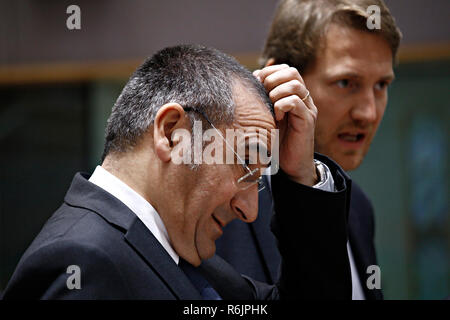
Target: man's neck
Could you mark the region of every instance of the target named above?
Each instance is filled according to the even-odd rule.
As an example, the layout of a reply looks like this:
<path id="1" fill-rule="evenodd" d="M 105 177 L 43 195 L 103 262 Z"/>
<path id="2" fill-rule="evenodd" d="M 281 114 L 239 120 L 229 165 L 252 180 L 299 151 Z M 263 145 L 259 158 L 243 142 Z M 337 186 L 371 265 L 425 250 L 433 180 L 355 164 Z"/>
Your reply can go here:
<path id="1" fill-rule="evenodd" d="M 158 211 L 157 207 L 157 203 L 153 200 L 158 198 L 152 195 L 154 191 L 152 186 L 159 185 L 159 182 L 156 176 L 151 176 L 150 169 L 146 163 L 145 159 L 136 156 L 131 154 L 125 154 L 109 156 L 106 157 L 101 166 L 110 173 L 126 184 L 145 199 L 147 201 Z"/>

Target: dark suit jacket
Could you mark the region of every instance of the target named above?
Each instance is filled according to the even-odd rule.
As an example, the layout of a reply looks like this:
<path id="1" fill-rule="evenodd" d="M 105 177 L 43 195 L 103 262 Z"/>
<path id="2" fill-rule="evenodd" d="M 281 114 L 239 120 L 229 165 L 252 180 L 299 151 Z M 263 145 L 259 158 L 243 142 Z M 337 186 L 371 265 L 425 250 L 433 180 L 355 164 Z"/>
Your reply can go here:
<path id="1" fill-rule="evenodd" d="M 47 222 L 37 237 L 22 257 L 4 293 L 4 299 L 201 299 L 200 295 L 190 281 L 172 259 L 149 230 L 133 212 L 120 201 L 102 189 L 88 181 L 88 176 L 78 173 L 75 177 L 62 205 Z M 79 265 L 81 272 L 81 289 L 67 289 L 66 282 L 69 276 L 66 272 L 69 265 Z"/>
<path id="2" fill-rule="evenodd" d="M 63 204 L 48 221 L 21 259 L 4 293 L 3 299 L 201 299 L 199 292 L 151 233 L 132 211 L 116 198 L 87 180 L 88 175 L 76 174 Z M 274 193 L 277 214 L 274 218 L 274 231 L 278 238 L 284 261 L 283 270 L 276 286 L 268 286 L 248 278 L 243 278 L 232 268 L 224 263 L 213 259 L 204 265 L 210 280 L 224 298 L 281 299 L 302 297 L 323 298 L 351 298 L 351 281 L 348 261 L 344 258 L 346 249 L 346 218 L 348 210 L 350 184 L 344 173 L 338 173 L 337 184 L 341 191 L 333 195 L 317 190 L 304 190 L 307 194 L 302 214 L 293 214 L 288 210 L 299 185 L 293 183 L 281 172 L 273 178 L 272 185 L 279 191 Z M 71 275 L 66 272 L 69 265 L 78 265 L 81 271 L 81 289 L 68 289 L 66 282 Z M 310 265 L 299 264 L 295 257 L 300 252 L 312 261 Z M 309 234 L 308 229 L 321 225 L 321 229 Z M 324 217 L 328 223 L 319 223 Z M 333 290 L 323 290 L 332 286 Z M 241 292 L 239 297 L 233 292 Z"/>
<path id="3" fill-rule="evenodd" d="M 257 220 L 251 224 L 247 224 L 236 221 L 229 224 L 224 231 L 224 235 L 216 242 L 217 253 L 240 272 L 251 277 L 256 280 L 268 283 L 275 283 L 278 277 L 281 260 L 281 256 L 277 246 L 277 241 L 270 229 L 270 224 L 274 206 L 271 191 L 276 192 L 275 187 L 272 182 L 272 191 L 267 187 L 259 193 L 259 210 Z M 373 209 L 369 200 L 359 186 L 352 182 L 350 208 L 348 220 L 348 236 L 355 262 L 364 292 L 367 299 L 382 299 L 381 290 L 369 290 L 365 284 L 368 276 L 366 272 L 367 266 L 377 264 L 374 242 L 374 222 Z M 312 195 L 304 191 L 312 188 L 304 187 L 293 196 L 297 201 L 288 209 L 294 214 L 301 214 L 304 210 L 303 202 L 311 200 L 307 198 Z M 319 250 L 316 255 L 320 255 L 320 250 L 314 241 L 327 241 L 332 243 L 333 239 L 325 234 L 320 233 L 325 239 L 317 239 L 314 234 L 318 231 L 312 228 L 307 237 L 303 237 L 304 241 L 308 241 L 315 250 Z M 313 261 L 307 256 L 300 254 L 298 263 L 305 268 L 313 267 L 317 261 Z M 332 172 L 339 166 L 321 154 L 316 154 L 315 158 L 327 164 Z M 323 224 L 327 225 L 326 216 L 322 216 Z"/>

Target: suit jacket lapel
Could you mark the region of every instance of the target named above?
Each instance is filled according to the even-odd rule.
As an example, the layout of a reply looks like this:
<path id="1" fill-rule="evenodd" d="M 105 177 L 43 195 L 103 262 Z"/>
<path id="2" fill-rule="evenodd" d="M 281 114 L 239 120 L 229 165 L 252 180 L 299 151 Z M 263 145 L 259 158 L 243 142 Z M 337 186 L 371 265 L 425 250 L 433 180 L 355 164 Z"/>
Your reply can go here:
<path id="1" fill-rule="evenodd" d="M 125 238 L 131 246 L 135 248 L 155 271 L 171 289 L 173 293 L 178 299 L 188 300 L 202 299 L 200 294 L 194 286 L 157 240 L 140 220 L 137 217 L 125 235 Z"/>
<path id="2" fill-rule="evenodd" d="M 365 297 L 368 300 L 372 300 L 379 299 L 377 292 L 379 290 L 368 290 L 366 283 L 368 276 L 366 272 L 368 266 L 376 263 L 371 260 L 371 255 L 370 248 L 364 245 L 364 237 L 368 236 L 365 234 L 360 233 L 365 231 L 361 230 L 360 218 L 360 214 L 353 204 L 350 209 L 348 225 L 349 240 L 355 262 L 361 285 L 364 291 Z"/>
<path id="3" fill-rule="evenodd" d="M 375 299 L 372 292 L 370 292 L 374 290 L 368 290 L 366 284 L 366 269 L 368 265 L 366 260 L 364 256 L 364 250 L 360 246 L 358 242 L 358 236 L 354 226 L 349 227 L 349 240 L 355 264 L 360 281 L 362 287 L 367 300 L 371 300 Z M 356 214 L 351 212 L 349 216 Z M 349 218 L 349 226 L 351 220 Z"/>

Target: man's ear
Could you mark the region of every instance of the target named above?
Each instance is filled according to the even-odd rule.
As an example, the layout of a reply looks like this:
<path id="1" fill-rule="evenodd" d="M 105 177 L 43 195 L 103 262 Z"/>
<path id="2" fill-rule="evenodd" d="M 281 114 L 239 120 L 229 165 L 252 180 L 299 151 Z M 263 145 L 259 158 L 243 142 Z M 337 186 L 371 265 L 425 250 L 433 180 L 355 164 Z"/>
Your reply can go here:
<path id="1" fill-rule="evenodd" d="M 182 128 L 186 126 L 185 112 L 181 105 L 177 103 L 169 103 L 162 106 L 158 111 L 154 120 L 153 135 L 154 146 L 156 154 L 163 162 L 167 162 L 171 160 L 171 153 L 173 146 L 171 138 L 172 134 L 175 129 Z"/>
<path id="2" fill-rule="evenodd" d="M 273 58 L 269 58 L 266 63 L 265 67 L 270 66 L 275 64 L 275 59 Z"/>

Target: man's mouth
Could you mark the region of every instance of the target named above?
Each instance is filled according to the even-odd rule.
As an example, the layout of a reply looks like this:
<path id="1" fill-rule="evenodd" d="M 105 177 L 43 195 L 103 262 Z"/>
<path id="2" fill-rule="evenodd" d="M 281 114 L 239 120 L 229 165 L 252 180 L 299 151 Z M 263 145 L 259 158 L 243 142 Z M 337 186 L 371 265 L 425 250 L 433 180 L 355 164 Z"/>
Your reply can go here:
<path id="1" fill-rule="evenodd" d="M 361 147 L 367 136 L 367 133 L 363 132 L 344 132 L 338 134 L 338 139 L 344 147 L 349 148 L 355 148 L 357 149 Z"/>
<path id="2" fill-rule="evenodd" d="M 215 217 L 215 215 L 212 215 L 213 220 L 217 223 L 221 230 L 223 228 L 224 226 L 224 225 L 220 220 Z"/>
<path id="3" fill-rule="evenodd" d="M 338 138 L 343 141 L 350 142 L 358 142 L 364 140 L 364 139 L 366 135 L 363 133 L 349 134 L 351 133 L 340 133 L 342 134 L 338 134 Z"/>

